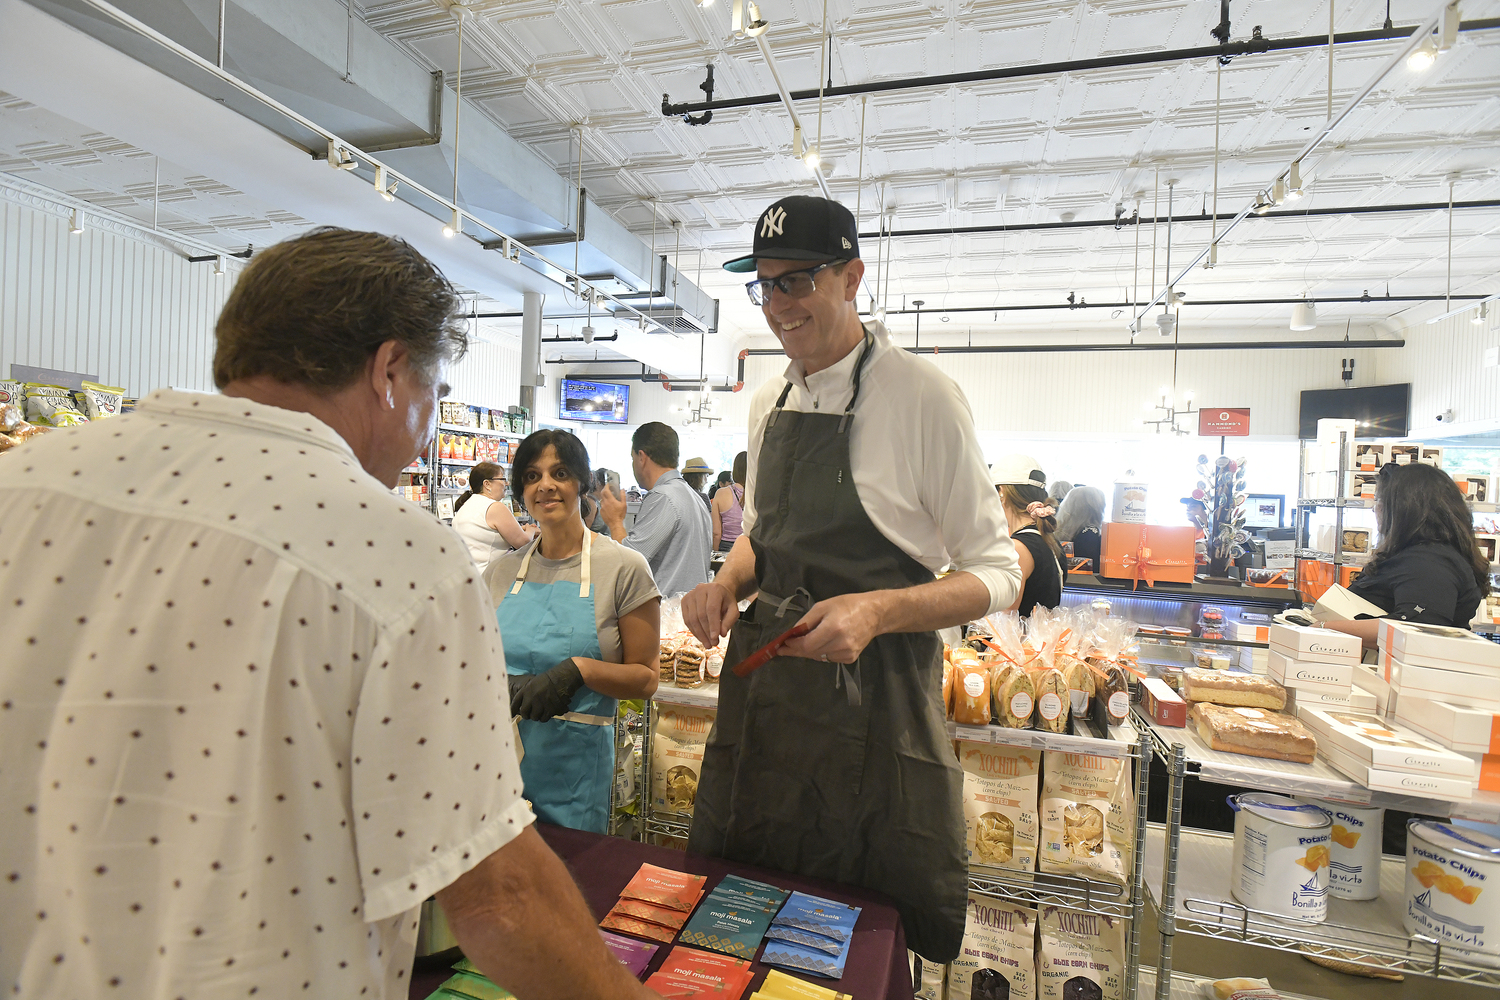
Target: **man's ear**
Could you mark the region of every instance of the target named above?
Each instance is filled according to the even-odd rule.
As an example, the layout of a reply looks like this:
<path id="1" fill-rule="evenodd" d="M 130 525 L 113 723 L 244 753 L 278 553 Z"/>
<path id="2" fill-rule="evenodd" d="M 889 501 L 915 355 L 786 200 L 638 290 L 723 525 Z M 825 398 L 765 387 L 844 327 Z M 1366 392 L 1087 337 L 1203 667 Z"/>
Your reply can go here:
<path id="1" fill-rule="evenodd" d="M 844 292 L 846 301 L 854 301 L 857 295 L 858 289 L 865 273 L 865 265 L 861 259 L 857 258 L 849 262 L 844 271 L 845 287 Z"/>
<path id="2" fill-rule="evenodd" d="M 396 409 L 395 390 L 395 381 L 401 375 L 409 373 L 410 365 L 410 356 L 405 345 L 394 339 L 383 342 L 372 357 L 368 369 L 368 375 L 372 389 L 385 408 Z"/>

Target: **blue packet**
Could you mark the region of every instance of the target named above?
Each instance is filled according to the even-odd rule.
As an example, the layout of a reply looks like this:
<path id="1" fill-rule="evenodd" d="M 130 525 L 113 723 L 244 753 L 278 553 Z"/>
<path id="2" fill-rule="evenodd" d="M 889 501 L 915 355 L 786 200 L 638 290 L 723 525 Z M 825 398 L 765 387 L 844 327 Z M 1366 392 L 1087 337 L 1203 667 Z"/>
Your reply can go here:
<path id="1" fill-rule="evenodd" d="M 752 959 L 776 911 L 776 905 L 765 906 L 747 905 L 741 902 L 712 894 L 701 903 L 683 929 L 678 939 L 680 943 L 708 949 L 743 958 Z"/>
<path id="2" fill-rule="evenodd" d="M 851 940 L 845 940 L 836 956 L 783 940 L 768 938 L 760 959 L 763 964 L 794 970 L 830 979 L 841 979 L 844 971 Z"/>
<path id="3" fill-rule="evenodd" d="M 793 892 L 773 921 L 775 925 L 795 928 L 821 935 L 843 943 L 850 939 L 862 908 L 799 892 Z"/>
<path id="4" fill-rule="evenodd" d="M 844 948 L 844 942 L 821 934 L 786 925 L 779 925 L 774 922 L 765 935 L 767 939 L 776 939 L 835 956 Z"/>

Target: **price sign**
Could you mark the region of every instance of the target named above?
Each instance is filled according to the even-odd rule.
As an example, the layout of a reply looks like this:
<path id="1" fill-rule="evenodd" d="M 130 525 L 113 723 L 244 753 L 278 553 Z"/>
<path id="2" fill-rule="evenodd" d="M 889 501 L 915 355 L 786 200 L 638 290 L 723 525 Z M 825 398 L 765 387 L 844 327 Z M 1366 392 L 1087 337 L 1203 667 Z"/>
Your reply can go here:
<path id="1" fill-rule="evenodd" d="M 1249 436 L 1250 408 L 1212 408 L 1204 407 L 1199 410 L 1200 419 L 1198 432 L 1200 436 Z"/>

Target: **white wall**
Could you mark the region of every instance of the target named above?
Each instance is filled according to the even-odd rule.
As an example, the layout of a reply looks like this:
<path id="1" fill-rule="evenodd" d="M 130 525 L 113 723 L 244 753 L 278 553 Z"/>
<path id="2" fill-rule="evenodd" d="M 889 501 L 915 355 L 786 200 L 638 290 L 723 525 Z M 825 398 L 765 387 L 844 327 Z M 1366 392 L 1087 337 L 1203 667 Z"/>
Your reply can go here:
<path id="1" fill-rule="evenodd" d="M 212 263 L 193 264 L 170 251 L 97 228 L 73 235 L 65 214 L 0 198 L 0 377 L 8 378 L 11 362 L 97 375 L 105 383 L 124 387 L 128 395 L 141 396 L 159 387 L 212 390 L 213 323 L 233 285 L 233 272 L 216 278 Z"/>
<path id="2" fill-rule="evenodd" d="M 471 346 L 464 358 L 448 372 L 448 381 L 451 387 L 450 398 L 474 405 L 502 410 L 519 403 L 520 348 L 518 344 L 507 342 L 492 343 L 471 339 Z"/>
<path id="3" fill-rule="evenodd" d="M 1397 360 L 1400 376 L 1389 380 L 1413 382 L 1411 435 L 1417 438 L 1481 433 L 1492 434 L 1500 430 L 1500 367 L 1483 367 L 1484 349 L 1500 347 L 1500 302 L 1492 303 L 1486 323 L 1473 325 L 1474 310 L 1430 325 L 1420 324 L 1405 331 L 1407 343 Z M 1435 415 L 1447 409 L 1454 410 L 1455 423 L 1438 422 Z"/>

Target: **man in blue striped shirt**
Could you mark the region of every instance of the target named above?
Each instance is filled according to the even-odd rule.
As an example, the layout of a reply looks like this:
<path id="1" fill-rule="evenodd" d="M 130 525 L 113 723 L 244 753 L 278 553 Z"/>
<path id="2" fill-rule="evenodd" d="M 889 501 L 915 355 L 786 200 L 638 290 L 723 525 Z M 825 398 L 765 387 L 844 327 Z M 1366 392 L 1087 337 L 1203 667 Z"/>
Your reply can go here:
<path id="1" fill-rule="evenodd" d="M 652 422 L 640 426 L 631 437 L 632 467 L 637 482 L 648 491 L 637 514 L 633 527 L 627 532 L 624 525 L 626 502 L 606 486 L 601 493 L 601 509 L 612 538 L 645 555 L 662 596 L 676 597 L 709 580 L 709 564 L 712 541 L 711 521 L 702 499 L 678 472 L 679 444 L 677 432 L 664 423 Z"/>

